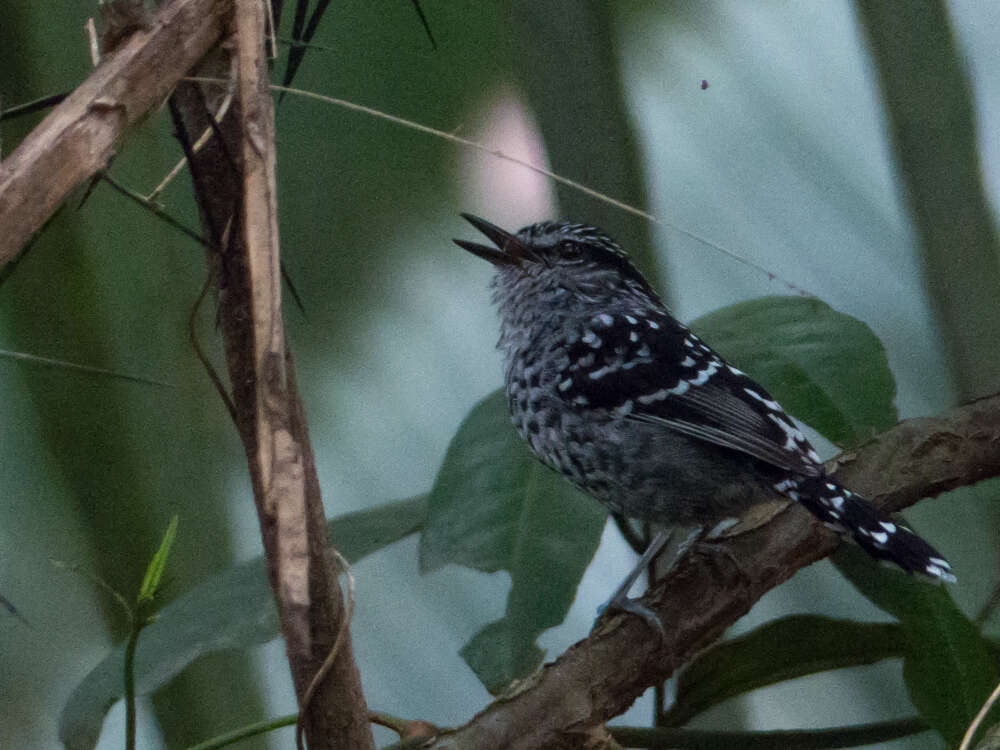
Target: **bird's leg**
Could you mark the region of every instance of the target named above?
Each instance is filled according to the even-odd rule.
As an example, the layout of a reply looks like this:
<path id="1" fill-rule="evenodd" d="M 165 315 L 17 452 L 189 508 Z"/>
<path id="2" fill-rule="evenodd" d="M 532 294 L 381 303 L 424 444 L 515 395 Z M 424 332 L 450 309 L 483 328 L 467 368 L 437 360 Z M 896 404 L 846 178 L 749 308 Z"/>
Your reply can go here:
<path id="1" fill-rule="evenodd" d="M 729 549 L 718 543 L 725 539 L 728 530 L 739 523 L 739 519 L 729 518 L 720 522 L 706 532 L 693 534 L 686 539 L 679 548 L 677 559 L 686 553 L 700 554 L 710 562 L 721 575 L 725 574 L 720 565 L 720 557 L 729 561 L 742 579 L 749 580 L 740 563 Z"/>
<path id="2" fill-rule="evenodd" d="M 665 631 L 659 617 L 653 611 L 636 600 L 628 597 L 630 589 L 641 574 L 670 541 L 673 530 L 660 530 L 656 534 L 641 557 L 607 602 L 598 608 L 598 618 L 607 612 L 627 612 L 642 618 L 651 628 L 659 633 L 665 639 Z M 702 533 L 702 529 L 696 529 L 678 546 L 678 550 L 668 570 L 673 568 L 680 556 L 695 543 Z"/>
<path id="3" fill-rule="evenodd" d="M 658 530 L 641 557 L 604 606 L 605 610 L 610 607 L 618 609 L 625 610 L 624 602 L 629 602 L 628 594 L 637 579 L 650 563 L 662 550 L 672 536 L 673 530 Z"/>

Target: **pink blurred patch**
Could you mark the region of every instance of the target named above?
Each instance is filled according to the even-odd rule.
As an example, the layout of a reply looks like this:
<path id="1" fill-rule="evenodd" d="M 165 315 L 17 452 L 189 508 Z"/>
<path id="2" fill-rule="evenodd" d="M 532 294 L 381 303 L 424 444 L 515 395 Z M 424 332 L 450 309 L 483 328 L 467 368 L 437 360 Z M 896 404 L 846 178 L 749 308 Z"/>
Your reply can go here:
<path id="1" fill-rule="evenodd" d="M 502 227 L 514 230 L 528 223 L 554 217 L 556 209 L 554 192 L 549 179 L 519 164 L 473 149 L 462 149 L 460 159 L 460 186 L 466 189 L 460 201 L 464 210 L 477 214 Z M 525 161 L 542 168 L 549 169 L 545 147 L 535 121 L 516 92 L 506 86 L 487 98 L 483 107 L 470 118 L 474 128 L 470 131 L 459 130 L 458 134 L 483 144 L 488 149 Z"/>

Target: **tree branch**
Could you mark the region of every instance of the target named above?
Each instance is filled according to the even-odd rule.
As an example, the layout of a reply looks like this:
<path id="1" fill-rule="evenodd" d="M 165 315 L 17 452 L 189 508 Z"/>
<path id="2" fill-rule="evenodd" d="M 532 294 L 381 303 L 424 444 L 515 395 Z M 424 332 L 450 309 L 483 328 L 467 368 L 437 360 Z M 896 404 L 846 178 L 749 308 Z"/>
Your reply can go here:
<path id="1" fill-rule="evenodd" d="M 12 259 L 74 188 L 105 167 L 123 134 L 165 100 L 176 84 L 221 38 L 224 20 L 232 6 L 230 0 L 172 0 L 153 14 L 148 28 L 138 30 L 114 52 L 110 53 L 82 84 L 56 107 L 19 145 L 0 166 L 0 236 L 0 266 Z"/>
<path id="2" fill-rule="evenodd" d="M 220 283 L 220 327 L 224 338 L 236 423 L 246 451 L 272 588 L 276 599 L 293 682 L 304 715 L 303 726 L 310 748 L 350 747 L 365 750 L 374 746 L 336 574 L 328 564 L 325 516 L 303 407 L 299 398 L 291 354 L 285 343 L 281 307 L 281 281 L 278 233 L 274 111 L 263 50 L 265 21 L 260 0 L 235 0 L 235 64 L 238 95 L 222 122 L 214 122 L 212 101 L 221 98 L 188 81 L 179 85 L 170 105 L 192 171 L 199 208 L 212 250 L 209 260 Z M 231 63 L 222 48 L 200 64 L 203 71 L 227 79 Z M 311 690 L 311 684 L 336 643 L 340 643 L 326 679 Z M 209 128 L 214 137 L 196 154 L 191 146 L 192 137 Z"/>
<path id="3" fill-rule="evenodd" d="M 272 585 L 277 600 L 295 688 L 301 700 L 347 622 L 340 586 L 326 559 L 326 525 L 304 410 L 297 392 L 291 356 L 283 341 L 274 146 L 274 114 L 262 49 L 265 28 L 258 0 L 237 0 L 237 47 L 239 102 L 221 125 L 211 117 L 213 95 L 180 80 L 196 65 L 220 78 L 232 78 L 228 54 L 217 47 L 232 13 L 233 0 L 173 0 L 121 39 L 94 72 L 26 137 L 0 170 L 0 264 L 10 260 L 74 187 L 104 168 L 121 136 L 174 91 L 170 107 L 180 137 L 187 149 L 213 270 L 221 288 L 219 316 L 232 386 L 235 420 L 247 454 Z M 342 639 L 327 680 L 316 689 L 304 722 L 310 747 L 374 747 L 349 636 Z M 186 134 L 202 132 L 210 127 L 214 137 L 195 155 Z"/>
<path id="4" fill-rule="evenodd" d="M 578 748 L 587 730 L 626 710 L 648 686 L 662 682 L 700 649 L 712 643 L 765 593 L 793 575 L 795 571 L 826 556 L 838 546 L 838 539 L 799 508 L 789 508 L 765 525 L 727 541 L 724 546 L 739 563 L 739 569 L 721 556 L 686 555 L 644 600 L 662 619 L 669 641 L 660 643 L 639 618 L 617 615 L 461 727 L 426 746 L 437 750 Z M 843 483 L 880 500 L 883 507 L 895 510 L 949 490 L 1000 475 L 1000 394 L 952 410 L 941 417 L 908 420 L 836 461 Z"/>

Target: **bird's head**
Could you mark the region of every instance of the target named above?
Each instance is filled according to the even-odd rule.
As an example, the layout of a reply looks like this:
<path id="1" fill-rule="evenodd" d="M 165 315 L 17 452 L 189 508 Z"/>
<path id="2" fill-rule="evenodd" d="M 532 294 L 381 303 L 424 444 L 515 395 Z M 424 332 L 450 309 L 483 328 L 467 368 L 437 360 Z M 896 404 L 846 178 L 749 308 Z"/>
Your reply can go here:
<path id="1" fill-rule="evenodd" d="M 502 297 L 517 290 L 527 294 L 557 294 L 568 301 L 601 302 L 638 295 L 659 302 L 656 294 L 630 260 L 626 252 L 612 239 L 595 227 L 575 223 L 547 221 L 526 226 L 514 234 L 473 215 L 461 215 L 489 239 L 495 247 L 457 239 L 455 243 L 471 253 L 492 263 L 497 269 L 498 295 Z"/>

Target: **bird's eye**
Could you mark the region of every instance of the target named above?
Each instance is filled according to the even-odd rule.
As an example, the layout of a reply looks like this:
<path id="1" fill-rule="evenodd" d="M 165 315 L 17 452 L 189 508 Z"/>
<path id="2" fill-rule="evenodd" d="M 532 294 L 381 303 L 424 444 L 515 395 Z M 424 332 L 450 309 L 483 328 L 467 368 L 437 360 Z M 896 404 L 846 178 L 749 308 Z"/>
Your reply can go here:
<path id="1" fill-rule="evenodd" d="M 571 241 L 564 241 L 559 245 L 560 254 L 564 259 L 573 260 L 580 258 L 582 253 L 578 244 Z"/>

